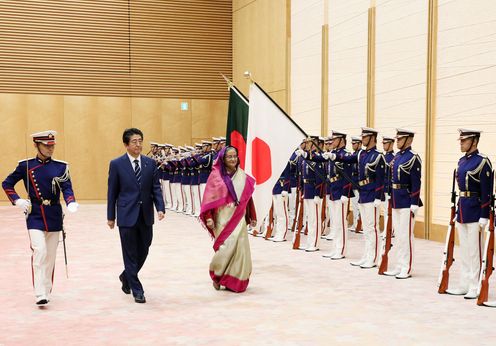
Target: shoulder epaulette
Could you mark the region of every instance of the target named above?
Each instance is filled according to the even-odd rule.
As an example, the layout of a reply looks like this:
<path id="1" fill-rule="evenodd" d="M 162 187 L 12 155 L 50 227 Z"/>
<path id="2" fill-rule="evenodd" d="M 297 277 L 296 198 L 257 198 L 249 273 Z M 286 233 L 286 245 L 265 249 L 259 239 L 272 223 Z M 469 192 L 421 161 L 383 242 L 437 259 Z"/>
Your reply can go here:
<path id="1" fill-rule="evenodd" d="M 23 159 L 18 161 L 18 163 L 24 162 L 27 161 L 32 160 L 35 158 L 33 157 L 31 158 Z"/>
<path id="2" fill-rule="evenodd" d="M 52 159 L 52 161 L 65 164 L 68 165 L 69 163 L 65 161 L 54 159 Z"/>

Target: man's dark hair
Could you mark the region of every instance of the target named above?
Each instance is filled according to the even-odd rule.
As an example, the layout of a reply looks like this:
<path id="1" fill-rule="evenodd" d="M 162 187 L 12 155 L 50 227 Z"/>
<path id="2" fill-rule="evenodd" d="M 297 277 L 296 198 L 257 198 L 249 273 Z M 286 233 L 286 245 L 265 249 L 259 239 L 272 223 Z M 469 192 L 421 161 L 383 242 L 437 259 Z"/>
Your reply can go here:
<path id="1" fill-rule="evenodd" d="M 134 135 L 140 135 L 141 137 L 141 139 L 143 139 L 143 135 L 142 131 L 136 128 L 129 128 L 124 130 L 122 138 L 124 144 L 129 145 L 130 138 Z"/>

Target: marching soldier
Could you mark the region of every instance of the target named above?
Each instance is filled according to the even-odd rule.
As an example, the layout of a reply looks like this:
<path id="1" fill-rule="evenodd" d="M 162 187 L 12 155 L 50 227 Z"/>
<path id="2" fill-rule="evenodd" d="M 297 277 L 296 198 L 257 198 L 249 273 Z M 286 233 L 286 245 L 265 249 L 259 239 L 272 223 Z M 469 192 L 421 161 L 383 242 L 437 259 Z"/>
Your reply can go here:
<path id="1" fill-rule="evenodd" d="M 298 166 L 298 157 L 294 151 L 289 160 L 289 168 L 290 188 L 290 192 L 288 197 L 289 215 L 290 222 L 293 222 L 294 218 L 296 217 L 295 212 L 297 192 Z M 305 144 L 303 140 L 299 148 L 303 149 Z"/>
<path id="2" fill-rule="evenodd" d="M 460 245 L 461 261 L 461 278 L 458 288 L 448 289 L 446 293 L 457 295 L 464 295 L 465 299 L 476 299 L 481 262 L 481 232 L 488 225 L 490 197 L 493 191 L 490 191 L 492 166 L 489 158 L 478 151 L 478 147 L 481 131 L 465 129 L 459 129 L 459 139 L 461 152 L 466 154 L 458 162 L 456 177 L 458 187 L 460 192 L 457 209 L 456 226 Z"/>
<path id="3" fill-rule="evenodd" d="M 56 131 L 49 130 L 37 133 L 31 135 L 38 155 L 34 158 L 20 161 L 16 169 L 3 181 L 2 186 L 12 204 L 22 209 L 27 217 L 26 221 L 32 249 L 32 261 L 33 283 L 35 294 L 36 304 L 41 306 L 48 304 L 52 288 L 55 261 L 60 232 L 63 228 L 63 214 L 60 202 L 61 191 L 69 212 L 76 212 L 78 208 L 73 192 L 70 177 L 68 164 L 63 161 L 52 159 L 56 142 Z M 28 199 L 21 199 L 14 187 L 22 179 L 28 194 Z"/>
<path id="4" fill-rule="evenodd" d="M 311 141 L 307 142 L 307 152 L 301 149 L 297 150 L 297 155 L 304 157 L 303 166 L 303 185 L 304 207 L 308 228 L 307 241 L 306 245 L 300 248 L 308 252 L 318 251 L 321 232 L 322 199 L 325 195 L 325 180 L 326 174 L 324 164 L 326 160 L 316 148 L 315 144 L 316 142 L 322 151 L 324 141 L 323 137 L 313 136 Z"/>
<path id="5" fill-rule="evenodd" d="M 351 197 L 351 204 L 353 215 L 353 224 L 349 229 L 355 232 L 358 226 L 358 222 L 360 215 L 358 203 L 359 198 L 359 194 L 357 189 L 353 189 L 353 197 Z M 352 149 L 354 154 L 358 153 L 362 146 L 362 142 L 361 137 L 352 136 Z M 359 175 L 358 170 L 358 163 L 352 163 L 352 180 L 355 186 L 358 186 Z"/>
<path id="6" fill-rule="evenodd" d="M 192 209 L 191 178 L 191 172 L 192 170 L 190 166 L 191 162 L 191 147 L 185 145 L 183 156 L 181 160 L 182 166 L 182 175 L 181 180 L 182 192 L 184 199 L 184 209 L 183 211 L 185 214 L 192 215 Z"/>
<path id="7" fill-rule="evenodd" d="M 385 275 L 394 276 L 398 279 L 406 279 L 411 277 L 413 263 L 414 239 L 413 231 L 415 223 L 415 217 L 419 208 L 423 205 L 420 199 L 421 179 L 421 160 L 418 154 L 412 151 L 411 147 L 414 137 L 414 132 L 404 129 L 397 129 L 397 133 L 396 138 L 398 151 L 391 162 L 390 170 L 391 184 L 390 188 L 391 193 L 392 213 L 392 226 L 395 231 L 395 245 L 392 249 L 397 252 L 397 264 L 396 269 L 384 272 Z"/>
<path id="8" fill-rule="evenodd" d="M 365 148 L 358 151 L 358 153 L 352 154 L 347 153 L 338 155 L 331 153 L 325 155 L 332 160 L 348 163 L 358 163 L 359 177 L 359 206 L 365 238 L 365 250 L 363 256 L 359 261 L 351 262 L 352 266 L 359 266 L 364 269 L 374 268 L 377 264 L 380 238 L 378 233 L 379 219 L 379 208 L 384 198 L 384 188 L 385 160 L 383 154 L 377 150 L 376 145 L 378 131 L 374 129 L 366 127 L 362 127 L 362 141 Z"/>
<path id="9" fill-rule="evenodd" d="M 386 168 L 386 176 L 384 189 L 385 193 L 385 200 L 382 206 L 384 218 L 383 217 L 384 223 L 384 228 L 382 231 L 384 234 L 388 220 L 388 216 L 387 212 L 388 206 L 391 196 L 390 197 L 391 171 L 391 162 L 393 159 L 395 154 L 393 149 L 395 138 L 386 136 L 383 136 L 382 144 L 384 152 L 383 153 L 387 165 Z"/>
<path id="10" fill-rule="evenodd" d="M 328 176 L 330 189 L 328 202 L 330 207 L 331 233 L 334 241 L 334 250 L 322 256 L 337 260 L 344 258 L 346 254 L 347 236 L 346 216 L 348 211 L 349 199 L 353 196 L 351 179 L 352 167 L 350 163 L 334 162 L 330 161 L 329 164 Z M 333 131 L 331 138 L 331 148 L 333 153 L 338 156 L 349 156 L 350 154 L 346 149 L 346 134 L 341 132 Z"/>

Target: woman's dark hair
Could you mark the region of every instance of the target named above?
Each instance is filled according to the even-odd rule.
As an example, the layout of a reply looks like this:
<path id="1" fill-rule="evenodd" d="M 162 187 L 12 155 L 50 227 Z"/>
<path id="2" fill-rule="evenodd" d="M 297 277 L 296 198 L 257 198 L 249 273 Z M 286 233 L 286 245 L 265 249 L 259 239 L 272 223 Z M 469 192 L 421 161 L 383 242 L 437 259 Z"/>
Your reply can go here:
<path id="1" fill-rule="evenodd" d="M 122 138 L 124 144 L 125 143 L 127 145 L 129 144 L 130 138 L 134 135 L 140 135 L 141 137 L 141 139 L 143 139 L 143 135 L 142 131 L 136 128 L 129 128 L 124 130 Z"/>

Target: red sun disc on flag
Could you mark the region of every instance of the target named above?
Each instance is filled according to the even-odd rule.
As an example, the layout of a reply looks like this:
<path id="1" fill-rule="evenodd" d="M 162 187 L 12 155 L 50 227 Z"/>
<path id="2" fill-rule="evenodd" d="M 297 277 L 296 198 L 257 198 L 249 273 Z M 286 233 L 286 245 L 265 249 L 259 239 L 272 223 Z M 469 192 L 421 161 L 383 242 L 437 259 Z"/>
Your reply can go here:
<path id="1" fill-rule="evenodd" d="M 235 147 L 238 151 L 238 155 L 240 162 L 240 166 L 243 170 L 245 167 L 246 147 L 246 143 L 243 137 L 240 132 L 233 130 L 230 135 L 230 140 L 231 146 Z"/>
<path id="2" fill-rule="evenodd" d="M 264 141 L 257 137 L 252 141 L 252 174 L 256 180 L 256 184 L 258 185 L 262 184 L 270 178 L 272 174 L 271 167 L 271 155 L 270 146 Z"/>

